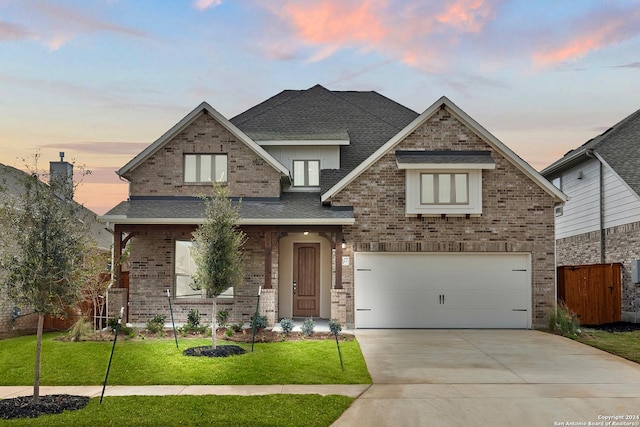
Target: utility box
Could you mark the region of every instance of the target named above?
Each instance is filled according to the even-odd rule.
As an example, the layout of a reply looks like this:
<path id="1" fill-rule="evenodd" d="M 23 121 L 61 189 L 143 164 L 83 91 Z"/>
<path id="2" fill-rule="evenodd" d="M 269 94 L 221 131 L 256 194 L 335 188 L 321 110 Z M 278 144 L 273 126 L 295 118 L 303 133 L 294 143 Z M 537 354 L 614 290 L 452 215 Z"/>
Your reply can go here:
<path id="1" fill-rule="evenodd" d="M 635 284 L 639 284 L 640 282 L 640 260 L 632 260 L 631 263 L 631 278 L 633 283 Z"/>

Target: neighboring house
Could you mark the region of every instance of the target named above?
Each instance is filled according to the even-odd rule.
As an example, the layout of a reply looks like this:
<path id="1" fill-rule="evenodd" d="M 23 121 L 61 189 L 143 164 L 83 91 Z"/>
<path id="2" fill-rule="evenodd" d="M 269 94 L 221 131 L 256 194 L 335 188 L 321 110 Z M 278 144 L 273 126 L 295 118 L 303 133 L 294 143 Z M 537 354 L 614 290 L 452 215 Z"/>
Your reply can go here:
<path id="1" fill-rule="evenodd" d="M 635 310 L 638 288 L 631 280 L 631 262 L 640 259 L 640 109 L 605 132 L 566 154 L 541 172 L 570 198 L 565 206 L 556 208 L 556 230 L 558 266 L 573 266 L 612 263 L 622 263 L 622 320 L 635 321 L 636 315 Z"/>
<path id="2" fill-rule="evenodd" d="M 176 322 L 185 322 L 188 310 L 195 309 L 210 317 L 212 303 L 189 286 L 194 266 L 189 253 L 191 234 L 203 220 L 203 202 L 195 196 L 209 193 L 212 179 L 229 186 L 233 198 L 241 198 L 239 227 L 248 235 L 244 282 L 218 299 L 219 307 L 230 310 L 232 322 L 247 321 L 255 309 L 258 287 L 262 287 L 260 311 L 273 323 L 284 317 L 336 318 L 350 327 L 461 328 L 526 328 L 543 326 L 555 304 L 554 208 L 566 199 L 562 193 L 447 98 L 442 97 L 420 115 L 375 92 L 331 91 L 318 85 L 306 90 L 286 90 L 229 120 L 204 102 L 117 172 L 130 183 L 130 197 L 102 217 L 114 231 L 116 260 L 127 242 L 129 246 L 129 284 L 128 321 L 141 325 L 157 313 L 170 315 L 166 291 L 170 290 Z"/>
<path id="3" fill-rule="evenodd" d="M 37 327 L 37 316 L 32 315 L 29 307 L 20 307 L 20 317 L 15 318 L 14 311 L 15 306 L 4 294 L 0 294 L 0 332 L 8 332 L 14 329 L 29 329 Z M 24 189 L 25 172 L 12 167 L 0 164 L 0 206 L 8 201 L 17 200 Z M 91 226 L 91 234 L 98 248 L 108 253 L 111 246 L 112 237 L 102 224 L 96 220 Z M 71 186 L 67 189 L 72 197 L 72 180 L 73 166 L 69 163 L 62 160 L 58 162 L 50 162 L 50 174 L 62 173 L 69 174 Z M 11 247 L 11 242 L 3 241 L 0 247 L 0 256 L 4 256 L 9 251 L 18 249 Z M 84 209 L 85 214 L 90 217 L 96 218 L 96 214 L 87 209 Z M 0 269 L 0 280 L 4 280 L 4 274 Z M 5 227 L 3 223 L 0 227 Z"/>

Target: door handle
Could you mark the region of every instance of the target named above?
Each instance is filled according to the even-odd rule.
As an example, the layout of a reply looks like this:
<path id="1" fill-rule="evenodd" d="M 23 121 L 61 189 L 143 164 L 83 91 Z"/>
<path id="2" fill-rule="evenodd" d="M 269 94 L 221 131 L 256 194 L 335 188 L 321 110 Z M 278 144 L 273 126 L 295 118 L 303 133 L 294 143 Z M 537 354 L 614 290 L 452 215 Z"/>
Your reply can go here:
<path id="1" fill-rule="evenodd" d="M 440 294 L 439 297 L 439 304 L 444 304 L 445 302 L 445 296 L 444 294 Z"/>
<path id="2" fill-rule="evenodd" d="M 295 280 L 293 283 L 293 295 L 297 294 L 296 293 L 297 286 L 297 282 Z"/>

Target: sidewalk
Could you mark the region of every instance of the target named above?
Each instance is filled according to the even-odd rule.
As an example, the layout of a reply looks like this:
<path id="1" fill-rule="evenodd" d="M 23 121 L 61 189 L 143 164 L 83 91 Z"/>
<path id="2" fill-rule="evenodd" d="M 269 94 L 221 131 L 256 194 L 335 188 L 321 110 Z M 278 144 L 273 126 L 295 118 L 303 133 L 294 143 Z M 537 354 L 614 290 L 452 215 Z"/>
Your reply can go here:
<path id="1" fill-rule="evenodd" d="M 359 384 L 355 385 L 241 385 L 237 386 L 227 385 L 161 385 L 139 386 L 106 386 L 105 397 L 112 396 L 143 395 L 151 396 L 174 395 L 234 395 L 245 396 L 279 394 L 298 394 L 343 395 L 356 398 L 366 391 L 371 386 L 368 384 Z M 40 386 L 40 395 L 65 394 L 93 397 L 99 397 L 102 392 L 102 386 Z M 33 386 L 7 386 L 0 388 L 0 399 L 12 398 L 22 396 L 29 396 L 33 394 Z"/>

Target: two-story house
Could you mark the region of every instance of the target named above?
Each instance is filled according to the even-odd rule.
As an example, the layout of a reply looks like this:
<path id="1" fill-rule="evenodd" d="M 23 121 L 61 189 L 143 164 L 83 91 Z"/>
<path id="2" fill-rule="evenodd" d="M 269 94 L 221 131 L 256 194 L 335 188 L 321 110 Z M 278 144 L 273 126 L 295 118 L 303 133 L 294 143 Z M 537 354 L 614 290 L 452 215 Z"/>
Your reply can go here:
<path id="1" fill-rule="evenodd" d="M 637 321 L 638 285 L 632 282 L 632 262 L 640 259 L 640 109 L 624 119 L 603 133 L 568 153 L 541 172 L 570 198 L 564 206 L 556 208 L 556 230 L 558 266 L 577 266 L 613 263 L 622 263 L 622 279 L 621 318 L 627 321 Z M 607 281 L 603 286 L 611 285 Z"/>
<path id="2" fill-rule="evenodd" d="M 262 287 L 260 311 L 273 323 L 284 317 L 330 317 L 357 328 L 398 327 L 530 328 L 544 325 L 555 300 L 554 209 L 566 196 L 447 98 L 443 97 L 419 114 L 375 92 L 331 91 L 318 85 L 306 90 L 286 90 L 229 120 L 204 102 L 117 172 L 130 183 L 130 197 L 102 217 L 114 231 L 116 260 L 129 243 L 129 280 L 128 321 L 141 324 L 157 313 L 168 314 L 167 289 L 171 292 L 177 322 L 184 322 L 191 308 L 210 316 L 210 302 L 190 286 L 194 266 L 189 250 L 192 231 L 203 221 L 203 202 L 196 196 L 209 193 L 212 180 L 228 186 L 234 199 L 241 199 L 239 225 L 246 234 L 244 282 L 219 298 L 218 303 L 230 311 L 232 321 L 247 321 L 255 309 L 258 287 Z"/>

